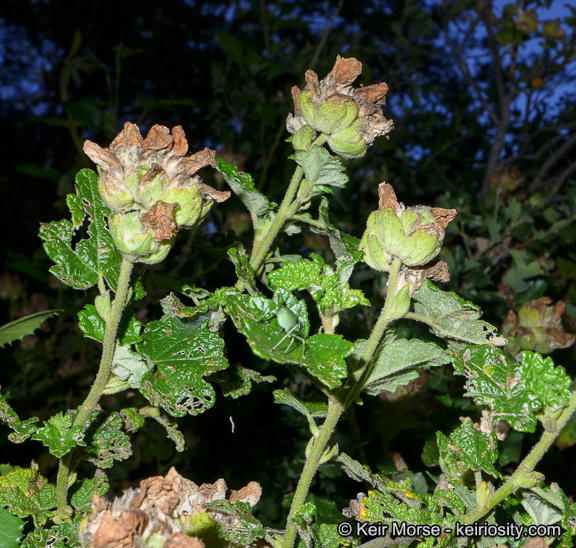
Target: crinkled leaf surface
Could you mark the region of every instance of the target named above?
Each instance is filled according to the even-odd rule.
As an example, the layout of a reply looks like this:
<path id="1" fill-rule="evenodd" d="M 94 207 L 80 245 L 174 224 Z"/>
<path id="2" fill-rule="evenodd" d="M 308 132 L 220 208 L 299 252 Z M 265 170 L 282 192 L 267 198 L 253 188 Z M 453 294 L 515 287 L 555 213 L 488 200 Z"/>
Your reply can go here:
<path id="1" fill-rule="evenodd" d="M 340 385 L 343 378 L 347 377 L 347 370 L 344 358 L 354 352 L 354 345 L 338 335 L 320 334 L 308 337 L 308 319 L 305 304 L 283 290 L 278 290 L 274 300 L 242 294 L 234 291 L 221 292 L 218 297 L 224 304 L 238 330 L 245 335 L 253 352 L 264 359 L 270 359 L 280 363 L 289 363 L 303 366 L 308 372 L 330 388 L 334 388 Z M 281 304 L 288 307 L 298 318 L 299 326 L 289 335 L 278 323 L 276 314 Z"/>
<path id="2" fill-rule="evenodd" d="M 97 175 L 93 170 L 82 169 L 76 177 L 76 194 L 67 195 L 67 204 L 72 216 L 72 221 L 64 220 L 41 224 L 39 236 L 44 241 L 43 246 L 47 254 L 57 264 L 49 270 L 64 283 L 78 289 L 88 289 L 97 283 L 99 275 L 105 277 L 112 289 L 116 288 L 122 256 L 115 246 L 107 224 L 106 218 L 110 211 L 104 203 L 98 191 Z M 88 224 L 86 238 L 75 243 L 71 242 L 76 232 L 86 220 Z"/>
<path id="3" fill-rule="evenodd" d="M 49 310 L 47 311 L 42 311 L 16 320 L 0 327 L 0 348 L 17 340 L 21 340 L 26 336 L 31 334 L 46 320 L 56 315 L 62 311 L 60 310 Z"/>
<path id="4" fill-rule="evenodd" d="M 136 389 L 140 387 L 142 379 L 146 373 L 152 369 L 152 365 L 145 361 L 139 354 L 135 353 L 130 350 L 130 345 L 117 344 L 115 350 L 113 361 L 113 373 L 118 376 L 121 380 L 126 382 L 130 388 Z"/>
<path id="5" fill-rule="evenodd" d="M 287 262 L 279 269 L 268 274 L 268 278 L 275 288 L 282 287 L 288 291 L 299 290 L 308 290 L 316 302 L 321 313 L 327 316 L 331 316 L 342 310 L 354 307 L 359 304 L 369 306 L 370 302 L 366 298 L 361 290 L 350 289 L 348 281 L 353 271 L 354 264 L 360 260 L 361 254 L 359 253 L 353 258 L 349 256 L 338 258 L 335 271 L 331 266 L 327 265 L 322 257 L 316 254 L 311 254 L 310 259 L 300 259 L 296 262 Z"/>
<path id="6" fill-rule="evenodd" d="M 80 481 L 78 487 L 74 484 L 74 489 L 70 497 L 70 501 L 73 508 L 81 512 L 86 512 L 90 511 L 92 499 L 94 494 L 99 494 L 100 496 L 104 496 L 108 490 L 109 486 L 108 481 L 104 478 L 94 477 L 92 478 L 86 478 Z"/>
<path id="7" fill-rule="evenodd" d="M 229 517 L 216 526 L 217 533 L 227 541 L 236 543 L 241 546 L 249 546 L 258 538 L 264 538 L 266 531 L 262 525 L 252 514 L 250 503 L 238 501 L 233 503 L 228 500 L 224 499 L 210 502 L 203 505 L 204 508 L 219 512 Z"/>
<path id="8" fill-rule="evenodd" d="M 550 407 L 553 411 L 566 406 L 571 395 L 570 387 L 571 383 L 571 379 L 566 373 L 564 368 L 560 366 L 555 366 L 551 358 L 543 358 L 540 354 L 529 351 L 523 351 L 519 368 L 520 374 L 525 381 L 526 387 L 531 393 L 538 395 L 543 404 Z"/>
<path id="9" fill-rule="evenodd" d="M 91 338 L 99 342 L 103 342 L 105 333 L 106 323 L 98 313 L 95 306 L 89 304 L 82 310 L 78 312 L 79 322 L 79 326 L 87 337 Z M 129 345 L 142 341 L 140 334 L 142 327 L 142 323 L 135 319 L 134 313 L 132 309 L 128 308 L 124 313 L 118 329 L 118 338 L 122 344 Z"/>
<path id="10" fill-rule="evenodd" d="M 143 341 L 137 345 L 139 353 L 157 366 L 143 376 L 140 390 L 153 405 L 162 407 L 173 416 L 183 416 L 187 413 L 193 415 L 201 413 L 212 406 L 215 400 L 214 390 L 202 377 L 226 368 L 228 363 L 223 354 L 224 340 L 216 333 L 211 331 L 208 319 L 191 322 L 186 322 L 174 317 L 166 317 L 164 321 L 153 321 L 147 324 L 143 334 Z"/>
<path id="11" fill-rule="evenodd" d="M 259 228 L 263 218 L 273 211 L 276 204 L 269 201 L 267 197 L 257 190 L 254 184 L 253 178 L 248 174 L 239 171 L 237 167 L 220 157 L 216 157 L 217 170 L 222 174 L 233 191 L 241 200 L 250 212 L 255 230 Z"/>
<path id="12" fill-rule="evenodd" d="M 64 521 L 63 523 L 49 527 L 45 527 L 37 528 L 32 532 L 27 535 L 20 548 L 82 548 L 78 538 L 78 530 L 81 519 L 80 516 L 73 521 Z"/>
<path id="13" fill-rule="evenodd" d="M 11 514 L 8 509 L 0 506 L 0 548 L 18 548 L 23 535 L 22 532 L 25 522 L 20 518 Z"/>
<path id="14" fill-rule="evenodd" d="M 462 424 L 447 437 L 440 432 L 437 433 L 437 440 L 440 453 L 440 461 L 443 472 L 453 479 L 459 480 L 466 470 L 476 471 L 483 470 L 494 477 L 500 477 L 498 471 L 494 468 L 494 464 L 498 458 L 498 453 L 496 447 L 497 440 L 494 431 L 489 435 L 474 428 L 472 421 L 469 417 L 465 417 Z"/>
<path id="15" fill-rule="evenodd" d="M 333 156 L 323 147 L 314 145 L 308 151 L 302 150 L 297 150 L 293 156 L 295 162 L 303 168 L 306 180 L 314 185 L 319 185 L 322 187 L 332 187 L 343 188 L 348 181 L 348 177 L 345 174 L 345 170 L 338 158 Z"/>
<path id="16" fill-rule="evenodd" d="M 130 439 L 123 431 L 124 422 L 121 414 L 117 412 L 112 412 L 106 419 L 96 430 L 90 437 L 86 451 L 89 461 L 94 463 L 100 469 L 112 468 L 114 459 L 120 461 L 129 458 L 132 454 Z M 100 412 L 95 412 L 91 418 L 91 422 L 95 420 Z"/>
<path id="17" fill-rule="evenodd" d="M 470 344 L 483 345 L 489 343 L 500 346 L 506 344 L 506 340 L 498 335 L 495 327 L 479 319 L 482 311 L 475 305 L 461 298 L 453 292 L 443 292 L 427 279 L 413 297 L 415 314 L 429 318 L 428 325 L 435 334 L 441 338 L 446 339 L 450 348 L 458 351 Z"/>
<path id="18" fill-rule="evenodd" d="M 49 418 L 44 424 L 45 426 L 38 428 L 32 437 L 33 440 L 41 441 L 49 449 L 50 453 L 58 458 L 60 458 L 66 454 L 72 449 L 77 446 L 87 446 L 83 439 L 84 435 L 85 427 L 80 425 L 76 426 L 72 426 L 72 415 L 62 412 Z"/>
<path id="19" fill-rule="evenodd" d="M 415 371 L 405 372 L 406 369 L 418 366 L 437 366 L 451 362 L 448 353 L 437 345 L 416 339 L 397 339 L 381 346 L 375 358 L 375 363 L 368 378 L 365 389 L 370 394 L 375 395 L 384 390 L 394 392 L 399 385 L 400 380 L 410 380 L 419 376 Z M 397 376 L 401 371 L 405 373 L 402 377 Z"/>
<path id="20" fill-rule="evenodd" d="M 217 373 L 212 379 L 221 386 L 223 395 L 235 399 L 249 394 L 253 384 L 265 382 L 273 382 L 277 379 L 273 376 L 262 376 L 259 372 L 234 364 L 224 371 Z"/>
<path id="21" fill-rule="evenodd" d="M 531 517 L 533 524 L 542 525 L 551 525 L 562 521 L 563 515 L 568 509 L 564 502 L 568 500 L 564 494 L 563 498 L 558 491 L 558 489 L 554 492 L 549 488 L 542 489 L 551 499 L 556 501 L 560 506 L 564 507 L 564 512 L 559 507 L 554 505 L 550 502 L 541 497 L 536 493 L 528 491 L 522 491 L 518 494 L 521 498 L 522 505 Z"/>
<path id="22" fill-rule="evenodd" d="M 17 414 L 8 403 L 4 396 L 0 392 L 0 421 L 6 425 L 14 431 L 9 436 L 10 441 L 17 443 L 21 443 L 27 439 L 35 433 L 38 427 L 34 424 L 40 419 L 33 417 L 22 422 L 19 418 Z"/>
<path id="23" fill-rule="evenodd" d="M 12 514 L 22 518 L 34 515 L 39 524 L 44 524 L 52 514 L 52 510 L 56 507 L 56 487 L 38 472 L 38 466 L 33 464 L 31 469 L 18 468 L 0 477 L 0 506 L 7 506 Z"/>
<path id="24" fill-rule="evenodd" d="M 522 371 L 520 366 L 509 353 L 496 348 L 491 345 L 472 346 L 452 358 L 456 373 L 469 377 L 466 382 L 467 395 L 474 398 L 477 403 L 490 406 L 492 416 L 496 419 L 504 419 L 515 429 L 522 432 L 535 432 L 536 418 L 535 414 L 542 408 L 542 398 L 530 390 L 526 380 L 522 375 Z"/>

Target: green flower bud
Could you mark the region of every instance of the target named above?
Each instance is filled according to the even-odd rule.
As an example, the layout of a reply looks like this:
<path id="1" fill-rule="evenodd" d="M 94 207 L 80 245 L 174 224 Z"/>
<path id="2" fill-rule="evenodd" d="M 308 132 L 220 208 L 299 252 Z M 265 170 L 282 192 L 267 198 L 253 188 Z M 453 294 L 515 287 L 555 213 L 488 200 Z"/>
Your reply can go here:
<path id="1" fill-rule="evenodd" d="M 379 187 L 380 197 L 380 209 L 371 213 L 367 222 L 367 228 L 362 238 L 360 247 L 364 252 L 364 261 L 373 268 L 382 271 L 389 271 L 391 262 L 396 258 L 402 262 L 403 266 L 412 267 L 427 264 L 439 254 L 444 237 L 444 230 L 449 221 L 456 215 L 455 210 L 447 210 L 422 206 L 407 208 L 397 202 L 395 194 L 390 185 L 383 183 Z"/>
<path id="2" fill-rule="evenodd" d="M 348 128 L 354 121 L 358 114 L 358 108 L 352 98 L 346 99 L 338 104 L 336 100 L 330 100 L 320 103 L 317 107 L 314 102 L 312 93 L 304 91 L 298 96 L 298 104 L 303 117 L 308 125 L 315 130 L 326 135 L 330 135 L 338 131 Z M 337 98 L 342 101 L 341 97 Z"/>
<path id="3" fill-rule="evenodd" d="M 295 150 L 308 150 L 312 142 L 315 137 L 316 133 L 309 125 L 304 125 L 292 136 L 291 141 L 293 146 Z"/>
<path id="4" fill-rule="evenodd" d="M 135 262 L 154 263 L 159 262 L 166 256 L 173 244 L 175 235 L 179 228 L 187 228 L 197 225 L 206 214 L 214 201 L 222 202 L 230 196 L 230 192 L 219 192 L 202 183 L 196 172 L 209 165 L 215 167 L 215 153 L 207 148 L 191 156 L 186 156 L 188 147 L 183 130 L 179 125 L 170 132 L 165 126 L 154 125 L 144 140 L 137 126 L 126 122 L 124 129 L 106 150 L 89 141 L 84 143 L 84 151 L 99 167 L 99 189 L 102 197 L 112 212 L 109 218 L 109 225 L 116 245 L 128 260 Z"/>
<path id="5" fill-rule="evenodd" d="M 360 158 L 364 156 L 367 150 L 368 144 L 364 139 L 362 128 L 365 123 L 359 119 L 349 127 L 341 130 L 328 137 L 327 141 L 333 152 L 346 159 L 351 159 Z"/>

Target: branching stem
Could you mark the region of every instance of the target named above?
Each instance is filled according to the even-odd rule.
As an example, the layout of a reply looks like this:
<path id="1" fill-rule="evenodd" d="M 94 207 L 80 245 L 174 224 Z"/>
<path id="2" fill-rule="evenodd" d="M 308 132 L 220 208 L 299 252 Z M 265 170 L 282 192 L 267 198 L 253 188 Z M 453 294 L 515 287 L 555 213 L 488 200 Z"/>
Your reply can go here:
<path id="1" fill-rule="evenodd" d="M 72 426 L 85 426 L 92 412 L 96 407 L 109 379 L 112 370 L 117 332 L 125 308 L 130 285 L 130 278 L 134 264 L 123 258 L 121 266 L 116 295 L 106 324 L 101 361 L 96 378 L 87 397 L 79 409 Z M 67 495 L 73 450 L 60 459 L 57 481 L 57 506 L 59 516 L 63 519 L 69 518 L 69 510 L 67 506 Z"/>

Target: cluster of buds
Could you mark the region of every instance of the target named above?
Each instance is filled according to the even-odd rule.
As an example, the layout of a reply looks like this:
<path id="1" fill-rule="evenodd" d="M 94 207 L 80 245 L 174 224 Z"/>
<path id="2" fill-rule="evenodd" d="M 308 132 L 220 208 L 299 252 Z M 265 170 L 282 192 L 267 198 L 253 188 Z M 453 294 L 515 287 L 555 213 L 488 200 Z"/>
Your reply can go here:
<path id="1" fill-rule="evenodd" d="M 307 70 L 305 77 L 307 84 L 302 91 L 296 86 L 291 89 L 295 107 L 295 115 L 290 114 L 287 121 L 288 131 L 293 134 L 292 142 L 295 149 L 307 149 L 317 132 L 326 136 L 329 145 L 333 152 L 346 159 L 361 158 L 377 136 L 388 134 L 393 128 L 393 122 L 383 116 L 382 111 L 388 86 L 384 83 L 354 89 L 351 84 L 361 74 L 362 64 L 354 58 L 344 59 L 338 56 L 333 69 L 321 82 L 313 70 Z"/>
<path id="2" fill-rule="evenodd" d="M 364 261 L 374 269 L 385 272 L 390 272 L 394 261 L 399 260 L 401 264 L 398 274 L 397 294 L 402 293 L 402 310 L 398 314 L 398 318 L 408 310 L 410 296 L 417 290 L 425 279 L 445 282 L 449 280 L 448 265 L 443 261 L 433 261 L 440 251 L 444 239 L 446 226 L 456 215 L 456 209 L 433 208 L 426 206 L 407 207 L 398 202 L 392 186 L 382 182 L 379 186 L 379 209 L 371 213 L 367 222 L 367 227 L 360 244 L 360 249 L 364 251 Z"/>
<path id="3" fill-rule="evenodd" d="M 102 148 L 90 141 L 85 142 L 84 151 L 99 167 L 99 192 L 111 211 L 108 221 L 116 246 L 129 261 L 151 264 L 158 263 L 164 259 L 173 245 L 177 231 L 181 228 L 191 228 L 200 223 L 215 201 L 222 202 L 230 196 L 230 192 L 219 192 L 201 182 L 198 172 L 208 165 L 215 167 L 215 152 L 207 148 L 191 156 L 187 156 L 188 146 L 183 129 L 178 125 L 170 132 L 167 127 L 156 125 L 151 128 L 146 138 L 142 138 L 138 126 L 127 122 L 122 131 L 107 148 Z"/>

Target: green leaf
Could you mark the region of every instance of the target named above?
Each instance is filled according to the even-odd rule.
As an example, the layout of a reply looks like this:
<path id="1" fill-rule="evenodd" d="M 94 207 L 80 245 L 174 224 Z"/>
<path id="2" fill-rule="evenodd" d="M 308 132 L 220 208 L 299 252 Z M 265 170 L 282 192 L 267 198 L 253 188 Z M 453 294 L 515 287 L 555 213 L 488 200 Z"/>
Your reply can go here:
<path id="1" fill-rule="evenodd" d="M 254 230 L 258 229 L 264 217 L 269 217 L 276 205 L 275 203 L 269 201 L 267 197 L 257 190 L 255 187 L 253 179 L 249 174 L 238 171 L 237 167 L 220 157 L 216 157 L 217 170 L 220 171 L 233 191 L 245 205 L 251 214 Z"/>
<path id="2" fill-rule="evenodd" d="M 92 478 L 86 478 L 81 481 L 78 486 L 74 485 L 74 489 L 70 498 L 71 505 L 76 510 L 80 512 L 89 512 L 94 493 L 104 497 L 109 488 L 109 484 L 106 478 L 96 477 Z"/>
<path id="3" fill-rule="evenodd" d="M 8 436 L 9 440 L 15 443 L 21 443 L 27 439 L 35 433 L 38 428 L 34 425 L 40 420 L 36 417 L 28 419 L 23 422 L 20 420 L 17 414 L 8 403 L 5 397 L 0 392 L 0 421 L 15 431 Z"/>
<path id="4" fill-rule="evenodd" d="M 365 389 L 370 395 L 377 395 L 383 390 L 394 392 L 399 385 L 398 381 L 419 377 L 416 372 L 407 372 L 400 377 L 396 376 L 400 371 L 418 366 L 437 366 L 449 363 L 451 359 L 445 350 L 433 343 L 429 343 L 416 339 L 398 339 L 381 346 L 375 358 L 375 362 L 368 378 Z M 406 375 L 406 373 L 412 373 L 411 375 Z"/>
<path id="5" fill-rule="evenodd" d="M 38 312 L 11 322 L 0 327 L 0 348 L 17 340 L 22 340 L 25 336 L 30 335 L 46 320 L 57 315 L 63 310 L 50 310 Z"/>
<path id="6" fill-rule="evenodd" d="M 291 393 L 289 389 L 285 388 L 284 390 L 276 390 L 273 392 L 275 403 L 287 405 L 301 413 L 310 421 L 313 417 L 317 417 L 321 418 L 326 416 L 328 408 L 328 404 L 325 402 L 306 402 L 299 399 Z"/>
<path id="7" fill-rule="evenodd" d="M 307 338 L 309 326 L 305 302 L 299 301 L 284 289 L 279 289 L 272 300 L 238 293 L 234 291 L 220 292 L 218 297 L 225 306 L 238 330 L 246 336 L 253 352 L 264 359 L 270 359 L 280 363 L 289 363 L 302 366 L 308 372 L 330 388 L 334 388 L 340 385 L 343 378 L 348 375 L 344 359 L 354 351 L 354 345 L 343 339 L 338 335 L 320 334 Z M 289 308 L 298 318 L 298 328 L 289 335 L 279 324 L 275 313 L 283 306 Z"/>
<path id="8" fill-rule="evenodd" d="M 345 170 L 338 158 L 330 155 L 328 151 L 323 147 L 314 145 L 308 151 L 302 150 L 297 150 L 293 156 L 295 162 L 303 168 L 306 180 L 310 183 L 322 187 L 328 187 L 333 186 L 339 188 L 343 188 L 348 181 L 348 177 L 344 173 Z"/>
<path id="9" fill-rule="evenodd" d="M 78 538 L 79 519 L 72 521 L 64 521 L 63 523 L 49 527 L 38 527 L 32 532 L 27 535 L 20 548 L 83 548 Z"/>
<path id="10" fill-rule="evenodd" d="M 540 496 L 536 493 L 526 490 L 521 490 L 519 494 L 522 505 L 531 517 L 533 525 L 551 525 L 560 522 L 565 514 L 569 514 L 569 505 L 567 497 L 556 487 L 555 492 L 549 488 L 543 489 L 543 492 L 558 503 L 558 507 Z M 564 512 L 559 507 L 563 507 Z"/>
<path id="11" fill-rule="evenodd" d="M 473 397 L 477 403 L 490 406 L 493 420 L 504 419 L 516 430 L 523 432 L 534 432 L 536 425 L 536 414 L 542 407 L 541 397 L 529 390 L 533 383 L 522 377 L 522 368 L 509 353 L 488 345 L 475 347 L 470 347 L 453 358 L 453 362 L 456 373 L 467 376 L 466 387 L 468 396 Z"/>
<path id="12" fill-rule="evenodd" d="M 413 297 L 415 314 L 427 318 L 426 323 L 438 337 L 446 339 L 449 346 L 452 350 L 459 351 L 471 344 L 483 345 L 489 343 L 499 346 L 506 344 L 506 340 L 497 334 L 496 328 L 486 322 L 479 320 L 482 311 L 475 305 L 461 298 L 453 292 L 443 292 L 427 279 Z"/>
<path id="13" fill-rule="evenodd" d="M 219 522 L 216 528 L 218 535 L 227 541 L 235 543 L 241 546 L 249 546 L 258 538 L 264 538 L 266 532 L 263 526 L 257 519 L 253 517 L 250 503 L 238 501 L 233 503 L 228 500 L 224 499 L 203 504 L 202 507 L 225 515 L 226 517 Z"/>
<path id="14" fill-rule="evenodd" d="M 132 454 L 132 451 L 129 437 L 122 430 L 124 423 L 122 415 L 117 412 L 112 412 L 90 437 L 88 445 L 85 451 L 88 460 L 93 463 L 99 468 L 104 469 L 113 467 L 114 460 L 120 461 L 128 459 Z M 96 412 L 92 414 L 90 423 L 94 423 L 102 412 Z"/>
<path id="15" fill-rule="evenodd" d="M 42 525 L 51 517 L 56 506 L 56 487 L 48 482 L 38 471 L 38 466 L 33 463 L 31 469 L 18 468 L 0 477 L 0 507 L 7 506 L 11 514 L 21 518 L 25 518 L 32 515 L 36 523 Z"/>
<path id="16" fill-rule="evenodd" d="M 84 309 L 78 312 L 79 322 L 79 326 L 86 336 L 102 343 L 104 339 L 106 324 L 104 320 L 99 314 L 94 305 L 87 304 Z M 143 325 L 136 319 L 133 311 L 129 308 L 124 313 L 118 329 L 118 338 L 121 343 L 127 345 L 134 344 L 142 340 L 140 333 Z"/>
<path id="17" fill-rule="evenodd" d="M 386 482 L 377 474 L 372 473 L 368 467 L 353 459 L 348 455 L 346 453 L 340 452 L 336 459 L 336 461 L 349 477 L 358 482 L 363 482 L 371 486 L 375 489 L 385 490 Z"/>
<path id="18" fill-rule="evenodd" d="M 113 373 L 130 387 L 135 389 L 140 388 L 143 376 L 152 369 L 152 364 L 147 363 L 139 354 L 135 353 L 130 350 L 130 345 L 117 344 L 115 350 L 113 360 Z"/>
<path id="19" fill-rule="evenodd" d="M 223 395 L 235 399 L 248 394 L 251 390 L 253 384 L 265 382 L 271 383 L 277 379 L 273 376 L 262 376 L 259 372 L 234 364 L 226 370 L 215 374 L 211 379 L 220 385 L 222 390 Z"/>
<path id="20" fill-rule="evenodd" d="M 357 253 L 355 257 L 347 256 L 341 256 L 337 261 L 335 271 L 331 266 L 327 265 L 322 257 L 313 253 L 309 259 L 300 259 L 296 262 L 287 262 L 279 269 L 267 275 L 274 288 L 282 287 L 288 291 L 299 290 L 308 290 L 316 302 L 321 313 L 326 316 L 331 316 L 345 309 L 351 308 L 359 304 L 369 306 L 369 302 L 361 291 L 349 288 L 348 280 L 353 273 L 354 265 L 361 259 L 361 253 Z"/>
<path id="21" fill-rule="evenodd" d="M 67 204 L 72 216 L 72 221 L 64 220 L 41 224 L 39 237 L 44 241 L 43 246 L 47 254 L 57 264 L 49 270 L 64 283 L 76 289 L 87 289 L 98 283 L 99 276 L 104 276 L 112 289 L 116 288 L 122 256 L 116 248 L 107 225 L 106 219 L 110 211 L 104 203 L 98 191 L 97 174 L 91 170 L 85 169 L 80 171 L 76 177 L 76 194 L 67 195 Z M 77 230 L 81 227 L 86 219 L 88 223 L 87 237 L 73 245 L 72 240 Z"/>
<path id="22" fill-rule="evenodd" d="M 478 471 L 483 470 L 494 477 L 500 477 L 499 472 L 494 468 L 494 464 L 498 458 L 498 453 L 496 448 L 497 440 L 495 433 L 491 431 L 490 435 L 475 429 L 472 421 L 469 417 L 465 417 L 461 425 L 447 437 L 440 432 L 437 433 L 437 442 L 440 454 L 440 464 L 443 471 L 451 480 L 460 482 L 463 475 L 467 470 Z"/>
<path id="23" fill-rule="evenodd" d="M 564 368 L 560 366 L 555 366 L 551 358 L 543 358 L 540 354 L 529 351 L 523 351 L 519 371 L 525 382 L 526 388 L 533 394 L 538 396 L 543 405 L 549 407 L 552 412 L 556 411 L 566 406 L 571 396 L 570 386 L 571 384 L 571 379 L 566 373 Z"/>
<path id="24" fill-rule="evenodd" d="M 23 520 L 16 516 L 14 516 L 4 507 L 0 506 L 0 548 L 18 548 L 20 545 L 20 541 L 22 538 L 22 530 L 25 524 Z"/>
<path id="25" fill-rule="evenodd" d="M 72 416 L 68 413 L 61 412 L 49 418 L 48 421 L 44 421 L 45 426 L 38 428 L 32 437 L 33 440 L 41 441 L 49 449 L 50 453 L 58 458 L 63 456 L 76 446 L 87 446 L 83 440 L 85 428 L 80 425 L 76 426 L 72 426 Z"/>
<path id="26" fill-rule="evenodd" d="M 193 322 L 185 322 L 173 317 L 168 317 L 163 321 L 154 321 L 147 324 L 143 334 L 143 342 L 137 345 L 139 354 L 157 366 L 143 376 L 140 390 L 153 405 L 162 407 L 173 416 L 196 415 L 203 412 L 214 404 L 215 398 L 214 390 L 202 377 L 227 368 L 228 363 L 224 356 L 224 341 L 218 334 L 211 331 L 208 320 L 200 320 Z"/>

